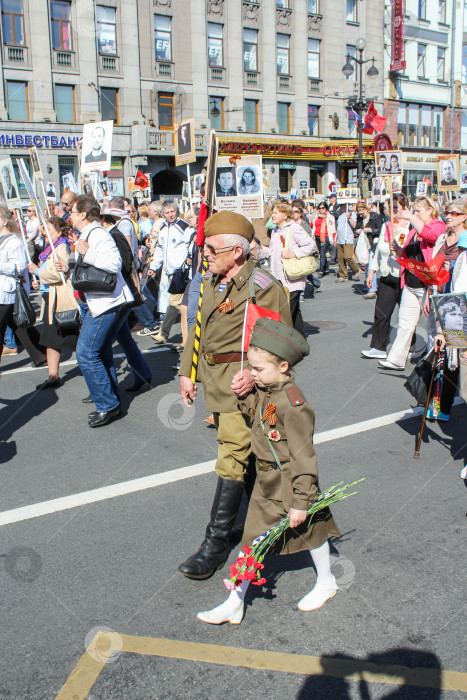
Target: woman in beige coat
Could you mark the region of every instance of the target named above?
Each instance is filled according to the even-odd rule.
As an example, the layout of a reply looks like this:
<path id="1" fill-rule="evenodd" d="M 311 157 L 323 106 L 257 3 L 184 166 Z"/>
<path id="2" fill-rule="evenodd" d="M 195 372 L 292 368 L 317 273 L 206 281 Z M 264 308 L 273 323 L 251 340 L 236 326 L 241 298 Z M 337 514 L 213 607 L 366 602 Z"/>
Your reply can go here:
<path id="1" fill-rule="evenodd" d="M 66 311 L 79 308 L 74 296 L 73 287 L 68 279 L 64 285 L 49 244 L 39 256 L 39 267 L 32 263 L 28 264 L 29 272 L 39 278 L 42 296 L 41 318 L 43 325 L 40 341 L 46 348 L 47 363 L 49 376 L 47 381 L 37 386 L 37 389 L 55 388 L 60 387 L 63 383 L 59 376 L 59 369 L 62 349 L 66 348 L 75 350 L 78 337 L 77 332 L 64 335 L 59 331 L 54 323 L 54 316 L 56 312 Z M 68 237 L 71 227 L 69 223 L 58 217 L 54 216 L 47 220 L 48 229 L 61 270 L 67 271 L 70 252 Z M 64 271 L 65 279 L 67 275 Z"/>

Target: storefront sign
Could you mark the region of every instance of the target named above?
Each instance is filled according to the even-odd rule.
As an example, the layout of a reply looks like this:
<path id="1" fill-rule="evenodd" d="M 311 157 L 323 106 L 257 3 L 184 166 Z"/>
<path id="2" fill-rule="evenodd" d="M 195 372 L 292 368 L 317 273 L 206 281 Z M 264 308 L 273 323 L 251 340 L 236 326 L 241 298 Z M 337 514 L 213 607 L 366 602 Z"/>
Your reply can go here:
<path id="1" fill-rule="evenodd" d="M 296 164 L 292 162 L 289 162 L 283 161 L 279 163 L 279 168 L 282 169 L 286 169 L 295 170 L 296 168 Z"/>
<path id="2" fill-rule="evenodd" d="M 332 140 L 324 141 L 305 140 L 301 143 L 286 143 L 276 142 L 257 143 L 244 140 L 219 141 L 219 155 L 236 153 L 241 154 L 261 154 L 263 158 L 281 158 L 307 160 L 349 160 L 356 161 L 358 157 L 358 140 L 354 139 L 343 141 Z M 366 140 L 363 145 L 363 151 L 362 158 L 367 159 L 373 159 L 373 141 Z"/>
<path id="3" fill-rule="evenodd" d="M 36 146 L 38 148 L 63 148 L 76 149 L 79 136 L 40 135 L 38 134 L 10 134 L 2 133 L 0 136 L 0 146 L 7 147 L 20 147 L 20 148 Z"/>
<path id="4" fill-rule="evenodd" d="M 405 11 L 405 0 L 392 0 L 392 31 L 391 54 L 390 72 L 396 72 L 405 69 L 406 65 L 405 56 L 404 27 Z"/>
<path id="5" fill-rule="evenodd" d="M 403 152 L 402 162 L 403 162 L 403 170 L 436 170 L 437 159 L 435 154 L 434 156 L 430 154 L 417 152 L 413 153 L 409 153 Z"/>

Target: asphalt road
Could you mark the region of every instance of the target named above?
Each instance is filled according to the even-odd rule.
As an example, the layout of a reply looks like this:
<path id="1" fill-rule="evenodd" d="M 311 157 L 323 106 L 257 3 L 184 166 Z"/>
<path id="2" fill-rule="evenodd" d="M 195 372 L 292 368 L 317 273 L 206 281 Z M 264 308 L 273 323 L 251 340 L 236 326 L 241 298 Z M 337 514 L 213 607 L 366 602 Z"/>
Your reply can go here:
<path id="1" fill-rule="evenodd" d="M 0 386 L 1 551 L 0 566 L 1 615 L 0 698 L 36 700 L 58 698 L 103 700 L 218 699 L 228 697 L 298 699 L 394 698 L 411 700 L 467 698 L 465 594 L 466 489 L 458 474 L 466 455 L 466 405 L 455 405 L 449 424 L 428 424 L 419 460 L 413 460 L 414 442 L 420 419 L 414 412 L 396 421 L 392 414 L 411 410 L 413 402 L 403 385 L 406 374 L 378 371 L 376 362 L 360 358 L 360 349 L 368 347 L 374 306 L 359 295 L 352 284 L 334 285 L 334 277 L 325 277 L 322 290 L 302 303 L 312 354 L 296 368 L 297 380 L 316 412 L 317 453 L 322 486 L 364 478 L 357 495 L 332 508 L 343 535 L 332 543 L 333 570 L 341 589 L 319 612 L 301 613 L 295 604 L 314 585 L 315 573 L 306 554 L 271 558 L 265 570 L 266 586 L 248 591 L 246 614 L 240 627 L 204 625 L 195 615 L 225 599 L 222 570 L 203 583 L 184 579 L 176 567 L 201 544 L 216 482 L 210 466 L 178 471 L 216 459 L 215 430 L 206 426 L 202 391 L 192 409 L 184 409 L 179 400 L 173 353 L 167 348 L 145 355 L 153 370 L 154 389 L 132 398 L 123 390 L 126 415 L 105 428 L 90 430 L 86 424 L 89 407 L 80 403 L 87 390 L 72 356 L 62 369 L 65 385 L 56 391 L 38 392 L 34 387 L 47 376 L 45 369 L 31 369 L 25 353 L 2 360 Z M 133 382 L 121 357 L 119 367 L 122 389 Z M 99 630 L 111 630 L 96 649 L 92 642 Z M 133 493 L 126 482 L 146 477 Z M 143 349 L 153 349 L 152 340 L 137 339 Z M 111 487 L 123 483 L 119 497 Z M 422 327 L 417 348 L 424 346 Z"/>

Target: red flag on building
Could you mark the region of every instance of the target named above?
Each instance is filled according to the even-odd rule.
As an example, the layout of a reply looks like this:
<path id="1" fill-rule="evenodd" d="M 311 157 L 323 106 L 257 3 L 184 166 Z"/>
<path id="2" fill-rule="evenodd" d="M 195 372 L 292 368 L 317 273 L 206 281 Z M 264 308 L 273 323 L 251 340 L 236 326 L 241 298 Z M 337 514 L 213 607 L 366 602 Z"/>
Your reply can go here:
<path id="1" fill-rule="evenodd" d="M 449 271 L 444 268 L 444 254 L 440 253 L 430 261 L 421 262 L 407 258 L 396 259 L 402 266 L 411 272 L 425 284 L 438 286 L 446 284 L 449 280 Z"/>
<path id="2" fill-rule="evenodd" d="M 142 173 L 141 171 L 137 170 L 136 173 L 134 180 L 134 186 L 136 187 L 140 187 L 141 189 L 145 189 L 149 187 L 149 180 L 146 174 Z"/>
<path id="3" fill-rule="evenodd" d="M 364 125 L 380 133 L 384 130 L 387 119 L 388 118 L 378 115 L 377 110 L 375 109 L 373 101 L 371 101 L 367 112 L 364 118 Z"/>

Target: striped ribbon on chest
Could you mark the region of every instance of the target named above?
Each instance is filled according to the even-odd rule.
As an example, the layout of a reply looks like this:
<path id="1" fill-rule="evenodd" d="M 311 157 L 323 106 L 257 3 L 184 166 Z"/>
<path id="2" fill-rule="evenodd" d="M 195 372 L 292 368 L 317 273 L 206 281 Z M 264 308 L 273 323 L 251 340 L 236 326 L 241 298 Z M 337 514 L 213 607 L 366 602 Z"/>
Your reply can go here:
<path id="1" fill-rule="evenodd" d="M 197 375 L 200 345 L 201 333 L 201 309 L 203 296 L 204 286 L 203 278 L 208 269 L 208 260 L 203 256 L 202 269 L 202 275 L 198 305 L 196 318 L 195 331 L 195 337 L 194 342 L 191 375 L 192 382 L 195 383 Z"/>

